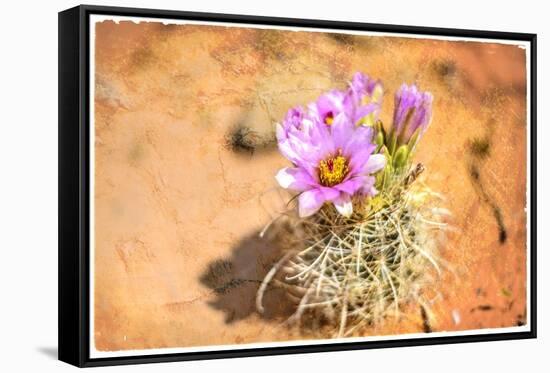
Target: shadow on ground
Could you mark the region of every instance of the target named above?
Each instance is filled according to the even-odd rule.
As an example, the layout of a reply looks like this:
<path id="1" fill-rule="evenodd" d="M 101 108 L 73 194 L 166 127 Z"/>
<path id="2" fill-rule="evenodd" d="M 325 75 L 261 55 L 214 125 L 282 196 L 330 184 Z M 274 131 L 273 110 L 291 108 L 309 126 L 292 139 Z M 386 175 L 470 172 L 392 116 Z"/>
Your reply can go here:
<path id="1" fill-rule="evenodd" d="M 264 313 L 260 314 L 256 308 L 256 295 L 262 281 L 271 268 L 283 255 L 282 246 L 284 227 L 277 227 L 269 231 L 278 233 L 272 233 L 261 238 L 258 231 L 256 231 L 240 240 L 234 247 L 231 256 L 227 258 L 220 258 L 210 262 L 207 268 L 200 277 L 201 283 L 214 291 L 215 299 L 209 302 L 210 306 L 224 313 L 226 323 L 232 323 L 247 318 L 254 314 L 261 316 L 265 320 L 284 320 L 292 314 L 295 306 L 287 296 L 285 290 L 274 286 L 268 286 L 263 298 Z"/>

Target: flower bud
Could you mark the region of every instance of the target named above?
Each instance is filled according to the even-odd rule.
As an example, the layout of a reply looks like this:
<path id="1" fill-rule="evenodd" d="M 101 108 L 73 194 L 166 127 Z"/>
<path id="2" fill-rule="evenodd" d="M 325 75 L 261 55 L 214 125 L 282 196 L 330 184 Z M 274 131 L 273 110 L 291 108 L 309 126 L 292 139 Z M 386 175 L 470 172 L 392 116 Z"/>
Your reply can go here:
<path id="1" fill-rule="evenodd" d="M 384 144 L 384 133 L 380 131 L 379 130 L 376 134 L 375 139 L 375 143 L 379 146 L 385 145 Z"/>
<path id="2" fill-rule="evenodd" d="M 415 85 L 408 86 L 404 83 L 395 95 L 395 104 L 392 129 L 391 133 L 395 138 L 397 145 L 410 144 L 409 148 L 412 149 L 415 147 L 416 143 L 428 127 L 431 120 L 432 102 L 432 95 L 428 92 L 419 91 Z"/>
<path id="3" fill-rule="evenodd" d="M 395 169 L 396 168 L 402 168 L 406 165 L 408 160 L 409 150 L 408 145 L 401 145 L 397 150 L 393 160 Z"/>
<path id="4" fill-rule="evenodd" d="M 378 118 L 383 97 L 383 88 L 381 82 L 370 77 L 362 73 L 358 72 L 353 77 L 348 90 L 345 102 L 352 108 L 350 116 L 357 125 L 370 126 L 375 126 Z"/>

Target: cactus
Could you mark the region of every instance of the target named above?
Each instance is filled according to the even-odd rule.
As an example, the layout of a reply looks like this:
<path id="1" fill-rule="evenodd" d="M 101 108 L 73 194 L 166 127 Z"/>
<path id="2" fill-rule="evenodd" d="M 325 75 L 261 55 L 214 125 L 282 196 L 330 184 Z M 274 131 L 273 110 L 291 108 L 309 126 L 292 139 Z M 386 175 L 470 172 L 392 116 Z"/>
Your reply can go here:
<path id="1" fill-rule="evenodd" d="M 332 90 L 322 95 L 305 110 L 301 107 L 290 109 L 282 124 L 276 125 L 279 150 L 293 165 L 280 170 L 275 176 L 281 187 L 297 192 L 298 215 L 292 210 L 286 217 L 292 229 L 287 233 L 290 238 L 285 255 L 269 272 L 258 290 L 256 304 L 259 311 L 263 312 L 262 298 L 267 287 L 272 281 L 287 288 L 289 297 L 296 301 L 296 310 L 288 322 L 300 324 L 305 318 L 334 326 L 338 337 L 351 335 L 370 325 L 380 324 L 388 317 L 399 318 L 405 305 L 419 303 L 425 323 L 430 313 L 430 302 L 425 291 L 440 270 L 438 255 L 438 232 L 446 227 L 441 218 L 444 210 L 433 208 L 438 195 L 416 180 L 425 168 L 420 164 L 412 168 L 412 156 L 419 140 L 430 124 L 433 98 L 429 92 L 420 91 L 416 86 L 403 84 L 396 94 L 393 122 L 388 132 L 378 118 L 381 107 L 382 83 L 361 73 L 356 73 L 346 91 Z M 278 273 L 284 273 L 282 279 L 275 278 Z"/>
<path id="2" fill-rule="evenodd" d="M 318 213 L 306 219 L 290 215 L 286 217 L 293 228 L 290 233 L 293 237 L 287 244 L 286 253 L 265 278 L 257 294 L 257 304 L 259 312 L 263 310 L 262 302 L 263 294 L 270 282 L 286 287 L 288 296 L 296 303 L 296 310 L 288 320 L 290 324 L 301 325 L 304 318 L 312 317 L 334 327 L 333 334 L 340 337 L 353 335 L 368 325 L 379 325 L 388 317 L 400 317 L 403 306 L 412 302 L 429 311 L 430 303 L 424 289 L 431 286 L 440 272 L 438 245 L 439 234 L 447 225 L 442 221 L 446 210 L 433 208 L 433 202 L 441 198 L 422 184 L 414 182 L 422 167 L 418 167 L 393 179 L 390 185 L 366 203 L 361 200 L 353 201 L 359 206 L 350 217 L 341 216 L 332 205 L 325 204 Z"/>

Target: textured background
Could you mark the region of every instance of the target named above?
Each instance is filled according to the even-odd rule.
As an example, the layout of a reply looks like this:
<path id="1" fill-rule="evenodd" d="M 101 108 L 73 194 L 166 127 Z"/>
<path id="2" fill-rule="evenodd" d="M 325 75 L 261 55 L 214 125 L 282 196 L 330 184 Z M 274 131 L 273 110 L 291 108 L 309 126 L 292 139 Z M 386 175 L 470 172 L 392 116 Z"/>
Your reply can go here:
<path id="1" fill-rule="evenodd" d="M 453 212 L 452 230 L 442 254 L 451 267 L 438 286 L 442 295 L 434 310 L 433 331 L 519 325 L 525 321 L 525 166 L 526 162 L 525 91 L 525 52 L 517 47 L 489 44 L 226 28 L 104 22 L 96 27 L 96 176 L 95 339 L 98 350 L 171 347 L 281 340 L 302 337 L 278 325 L 284 310 L 277 309 L 263 318 L 254 312 L 254 294 L 273 257 L 272 248 L 256 238 L 256 233 L 277 212 L 279 199 L 273 175 L 285 163 L 273 143 L 273 122 L 279 120 L 289 106 L 305 103 L 331 87 L 343 87 L 354 72 L 360 70 L 384 80 L 386 94 L 382 118 L 388 124 L 393 105 L 392 94 L 402 82 L 415 82 L 435 95 L 434 120 L 415 157 L 427 166 L 426 183 L 446 196 L 446 207 Z M 423 331 L 420 315 L 411 315 L 411 321 L 372 330 L 372 334 Z"/>

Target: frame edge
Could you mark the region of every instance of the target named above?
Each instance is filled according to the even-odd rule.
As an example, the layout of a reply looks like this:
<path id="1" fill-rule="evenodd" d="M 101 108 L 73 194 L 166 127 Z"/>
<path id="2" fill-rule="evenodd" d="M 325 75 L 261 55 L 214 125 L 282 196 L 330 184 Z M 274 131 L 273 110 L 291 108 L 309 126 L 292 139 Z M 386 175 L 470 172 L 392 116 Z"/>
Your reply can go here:
<path id="1" fill-rule="evenodd" d="M 84 354 L 82 342 L 83 329 L 82 320 L 82 259 L 80 205 L 81 174 L 80 163 L 81 145 L 80 147 L 81 109 L 80 91 L 81 87 L 80 33 L 81 7 L 75 7 L 58 13 L 58 238 L 58 360 L 80 367 L 84 364 Z"/>
<path id="2" fill-rule="evenodd" d="M 58 269 L 59 309 L 58 320 L 59 360 L 80 367 L 88 367 L 211 359 L 293 354 L 395 347 L 464 343 L 537 338 L 536 313 L 536 100 L 536 48 L 537 34 L 456 29 L 322 20 L 312 20 L 213 13 L 207 13 L 84 5 L 59 12 L 58 54 L 59 114 L 58 132 L 59 138 L 59 246 Z M 88 180 L 88 150 L 86 145 L 89 109 L 86 104 L 88 96 L 87 86 L 88 70 L 88 31 L 86 23 L 89 15 L 101 13 L 178 18 L 205 20 L 216 18 L 221 21 L 231 23 L 259 23 L 281 25 L 288 24 L 305 27 L 326 27 L 338 29 L 360 29 L 369 28 L 373 31 L 381 31 L 471 37 L 482 34 L 487 38 L 520 40 L 531 42 L 531 100 L 531 260 L 531 322 L 529 331 L 481 336 L 460 336 L 449 339 L 428 337 L 412 341 L 372 342 L 368 344 L 334 344 L 314 346 L 303 346 L 195 353 L 105 358 L 89 358 L 89 305 L 86 297 L 90 294 L 87 270 L 89 249 L 86 240 L 87 234 L 88 210 L 85 204 L 89 199 Z"/>

